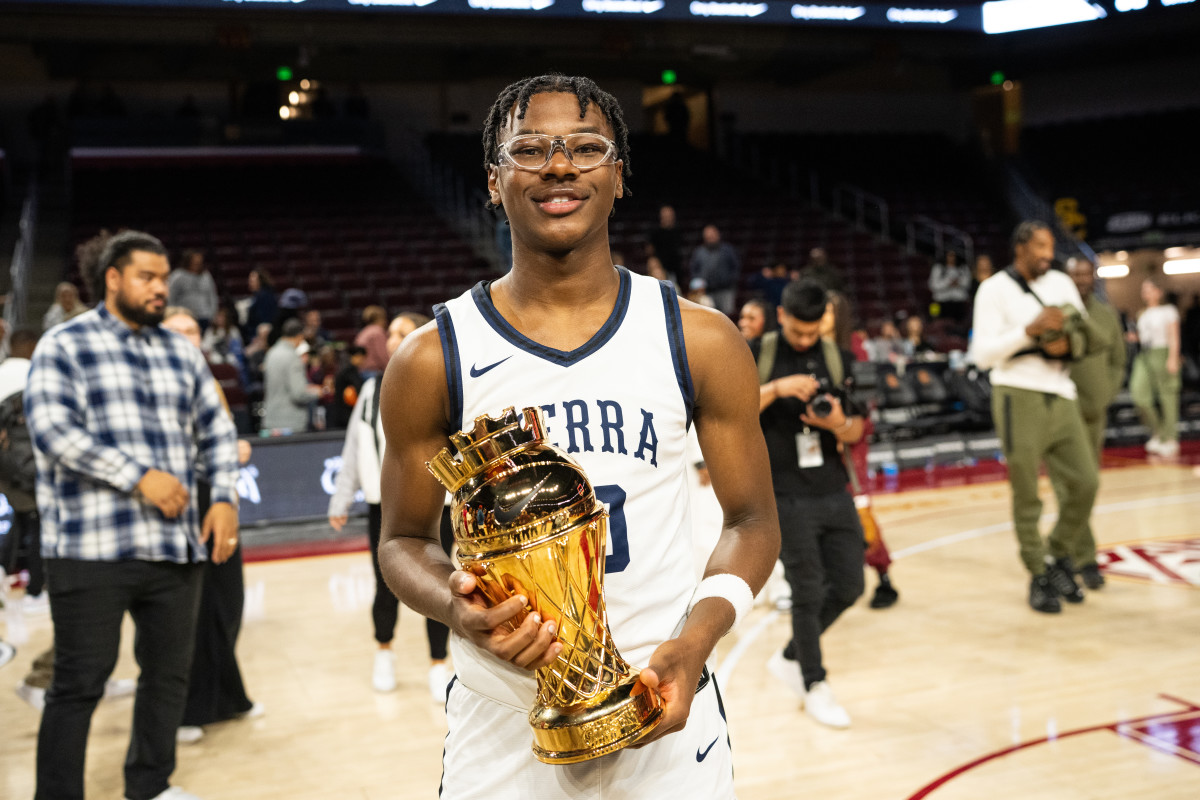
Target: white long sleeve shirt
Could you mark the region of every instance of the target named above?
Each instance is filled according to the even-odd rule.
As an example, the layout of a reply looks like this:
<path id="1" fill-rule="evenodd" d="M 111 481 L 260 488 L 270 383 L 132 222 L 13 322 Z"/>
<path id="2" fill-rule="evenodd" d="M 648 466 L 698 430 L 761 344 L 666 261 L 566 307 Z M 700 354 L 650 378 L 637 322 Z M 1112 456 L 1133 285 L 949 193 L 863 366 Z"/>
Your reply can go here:
<path id="1" fill-rule="evenodd" d="M 1069 376 L 1068 362 L 1047 359 L 1036 353 L 1017 356 L 1018 352 L 1035 346 L 1035 340 L 1026 334 L 1025 329 L 1041 313 L 1043 306 L 1075 305 L 1086 316 L 1083 303 L 1073 282 L 1066 274 L 1051 270 L 1028 285 L 1042 302 L 1026 291 L 1005 271 L 1000 271 L 982 283 L 976 295 L 971 350 L 974 363 L 983 369 L 991 369 L 990 379 L 992 384 L 1056 394 L 1068 399 L 1075 399 L 1077 394 L 1075 385 Z"/>

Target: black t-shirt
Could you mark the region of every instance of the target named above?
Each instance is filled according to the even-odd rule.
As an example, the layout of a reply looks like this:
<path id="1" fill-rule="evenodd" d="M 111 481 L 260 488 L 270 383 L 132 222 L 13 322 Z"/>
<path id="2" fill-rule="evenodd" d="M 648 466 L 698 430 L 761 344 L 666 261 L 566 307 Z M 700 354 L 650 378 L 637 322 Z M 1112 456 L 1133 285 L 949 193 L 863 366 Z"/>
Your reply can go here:
<path id="1" fill-rule="evenodd" d="M 818 428 L 809 428 L 800 418 L 807 405 L 794 397 L 778 398 L 759 415 L 768 451 L 775 493 L 790 495 L 824 495 L 844 491 L 849 480 L 834 433 Z M 771 374 L 771 380 L 795 374 L 811 374 L 829 384 L 830 378 L 825 361 L 823 345 L 819 342 L 806 351 L 796 351 L 781 334 L 779 338 L 775 361 Z M 797 436 L 807 430 L 819 433 L 823 464 L 817 467 L 800 468 Z M 861 416 L 863 412 L 849 397 L 852 385 L 851 366 L 856 359 L 851 352 L 841 351 L 843 366 L 843 408 L 847 416 Z M 750 344 L 757 360 L 761 345 L 759 341 Z"/>

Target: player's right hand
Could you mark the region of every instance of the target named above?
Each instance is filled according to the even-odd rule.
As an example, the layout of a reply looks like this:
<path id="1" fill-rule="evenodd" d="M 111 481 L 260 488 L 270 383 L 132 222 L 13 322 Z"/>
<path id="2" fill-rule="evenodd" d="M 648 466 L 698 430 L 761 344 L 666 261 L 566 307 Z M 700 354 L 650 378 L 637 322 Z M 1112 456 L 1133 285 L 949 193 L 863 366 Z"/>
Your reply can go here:
<path id="1" fill-rule="evenodd" d="M 155 469 L 149 469 L 141 478 L 135 488 L 148 502 L 158 508 L 168 518 L 173 519 L 181 515 L 189 502 L 189 494 L 180 481 L 174 475 Z"/>
<path id="2" fill-rule="evenodd" d="M 331 527 L 336 531 L 340 532 L 347 523 L 348 521 L 348 515 L 342 514 L 344 515 L 332 515 L 328 517 L 328 521 Z"/>
<path id="3" fill-rule="evenodd" d="M 534 670 L 552 663 L 564 648 L 556 639 L 557 630 L 554 620 L 543 621 L 538 613 L 529 613 L 514 631 L 507 623 L 524 610 L 529 600 L 523 596 L 513 596 L 493 606 L 479 589 L 476 577 L 467 572 L 459 570 L 452 573 L 449 579 L 449 587 L 453 597 L 451 608 L 455 629 L 475 644 L 500 659 L 523 669 Z"/>

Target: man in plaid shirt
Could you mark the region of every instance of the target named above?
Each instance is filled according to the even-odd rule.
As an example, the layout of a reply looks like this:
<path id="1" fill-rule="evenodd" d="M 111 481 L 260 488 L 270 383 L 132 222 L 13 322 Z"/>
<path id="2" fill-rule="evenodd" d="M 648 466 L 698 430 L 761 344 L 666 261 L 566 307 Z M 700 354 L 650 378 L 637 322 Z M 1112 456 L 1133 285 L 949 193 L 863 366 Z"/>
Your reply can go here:
<path id="1" fill-rule="evenodd" d="M 123 614 L 129 610 L 136 627 L 135 654 L 141 670 L 125 772 L 125 796 L 130 800 L 187 800 L 194 796 L 168 784 L 175 765 L 175 738 L 185 704 L 205 550 L 202 543 L 213 537 L 213 561 L 225 561 L 237 545 L 237 449 L 235 428 L 223 408 L 204 357 L 181 336 L 159 327 L 167 296 L 168 263 L 163 245 L 150 235 L 129 230 L 112 238 L 101 252 L 93 282 L 104 303 L 45 334 L 34 353 L 24 401 L 38 466 L 38 499 L 56 645 L 55 675 L 46 696 L 38 743 L 36 800 L 83 799 L 85 752 L 91 716 L 117 659 Z M 212 509 L 198 522 L 194 494 L 198 471 L 212 483 Z"/>

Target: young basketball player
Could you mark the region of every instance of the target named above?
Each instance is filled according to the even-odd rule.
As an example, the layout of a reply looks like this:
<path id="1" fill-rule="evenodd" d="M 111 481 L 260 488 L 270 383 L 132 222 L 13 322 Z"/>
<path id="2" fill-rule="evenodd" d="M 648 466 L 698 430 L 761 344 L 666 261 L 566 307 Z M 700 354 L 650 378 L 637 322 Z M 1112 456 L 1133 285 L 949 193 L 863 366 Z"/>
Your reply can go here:
<path id="1" fill-rule="evenodd" d="M 756 370 L 738 330 L 725 315 L 679 300 L 670 286 L 613 265 L 609 250 L 608 219 L 629 175 L 628 133 L 617 102 L 588 79 L 551 75 L 520 81 L 501 92 L 484 127 L 484 147 L 491 203 L 501 208 L 512 226 L 513 269 L 436 309 L 436 322 L 409 336 L 390 364 L 383 381 L 382 414 L 388 443 L 383 466 L 383 530 L 380 559 L 384 576 L 402 602 L 450 626 L 456 676 L 449 689 L 442 798 L 557 798 L 734 797 L 730 746 L 718 689 L 704 666 L 717 641 L 750 606 L 779 553 L 779 532 L 764 441 L 759 427 Z M 665 700 L 665 718 L 641 746 L 571 766 L 540 764 L 531 753 L 528 714 L 535 697 L 534 670 L 552 662 L 561 652 L 553 622 L 531 615 L 512 633 L 502 625 L 524 606 L 518 597 L 487 608 L 470 575 L 455 569 L 436 540 L 444 492 L 424 466 L 447 442 L 447 437 L 483 414 L 497 415 L 507 407 L 541 406 L 548 421 L 548 438 L 580 462 L 610 515 L 605 595 L 610 627 L 621 654 Z M 694 422 L 724 518 L 724 529 L 699 585 L 692 567 L 685 466 L 686 431 Z"/>

